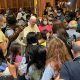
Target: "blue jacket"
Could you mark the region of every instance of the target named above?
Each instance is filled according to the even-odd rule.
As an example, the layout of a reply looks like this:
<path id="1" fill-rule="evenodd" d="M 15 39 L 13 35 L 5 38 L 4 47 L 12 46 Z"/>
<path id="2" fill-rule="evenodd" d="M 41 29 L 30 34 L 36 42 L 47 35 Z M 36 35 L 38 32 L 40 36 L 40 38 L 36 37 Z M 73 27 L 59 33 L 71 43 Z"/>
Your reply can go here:
<path id="1" fill-rule="evenodd" d="M 68 80 L 80 80 L 80 57 L 78 57 L 73 60 L 74 61 L 64 63 L 61 69 L 60 73 L 61 79 Z"/>

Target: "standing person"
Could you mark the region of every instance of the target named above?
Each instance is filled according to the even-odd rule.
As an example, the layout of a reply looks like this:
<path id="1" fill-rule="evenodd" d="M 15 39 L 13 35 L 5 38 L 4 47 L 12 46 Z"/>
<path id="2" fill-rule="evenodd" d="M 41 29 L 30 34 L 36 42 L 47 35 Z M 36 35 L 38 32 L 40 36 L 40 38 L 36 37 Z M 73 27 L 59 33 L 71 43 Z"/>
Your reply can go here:
<path id="1" fill-rule="evenodd" d="M 39 27 L 40 32 L 44 32 L 42 31 L 46 30 L 51 33 L 52 31 L 52 26 L 48 24 L 48 20 L 46 16 L 45 15 L 42 19 L 42 23 Z"/>
<path id="2" fill-rule="evenodd" d="M 77 38 L 80 37 L 80 33 L 76 31 L 77 29 L 77 25 L 78 27 L 77 21 L 73 20 L 71 22 L 70 20 L 68 27 L 69 25 L 69 30 L 67 30 L 67 32 L 69 36 L 71 39 L 72 40 Z"/>
<path id="3" fill-rule="evenodd" d="M 73 61 L 67 62 L 64 63 L 61 69 L 60 74 L 61 79 L 68 80 L 80 80 L 80 74 L 79 76 L 80 72 L 80 41 L 75 41 L 77 42 L 73 42 L 72 49 L 73 50 L 71 50 L 74 57 Z"/>
<path id="4" fill-rule="evenodd" d="M 66 47 L 62 40 L 58 39 L 60 38 L 56 38 L 54 39 L 50 42 L 47 54 L 47 57 L 45 71 L 44 72 L 41 80 L 50 80 L 55 79 L 55 78 L 59 72 L 61 67 L 61 66 L 65 61 L 70 59 L 70 55 L 69 57 L 67 49 Z"/>
<path id="5" fill-rule="evenodd" d="M 44 45 L 42 46 L 47 47 L 47 37 L 48 31 L 44 30 L 45 31 L 41 32 L 41 37 L 38 41 L 39 45 Z"/>
<path id="6" fill-rule="evenodd" d="M 7 53 L 7 49 L 9 40 L 8 39 L 2 31 L 1 28 L 2 28 L 4 23 L 3 20 L 4 19 L 3 15 L 0 15 L 0 47 L 2 50 L 5 57 Z"/>
<path id="7" fill-rule="evenodd" d="M 3 15 L 6 17 L 11 14 L 13 14 L 13 13 L 9 8 L 5 11 L 7 12 Z"/>
<path id="8" fill-rule="evenodd" d="M 68 34 L 65 29 L 61 27 L 62 28 L 58 28 L 57 31 L 57 37 L 61 39 L 65 44 L 68 50 L 68 51 L 72 58 L 73 58 L 72 52 L 71 51 L 72 47 L 72 43 L 70 43 L 70 39 Z"/>
<path id="9" fill-rule="evenodd" d="M 19 35 L 16 41 L 21 45 L 25 47 L 26 45 L 26 37 L 29 32 L 37 32 L 35 33 L 40 32 L 39 29 L 36 24 L 36 17 L 35 16 L 31 16 L 29 21 L 29 25 L 25 28 L 24 29 Z"/>
<path id="10" fill-rule="evenodd" d="M 51 11 L 53 11 L 53 7 L 51 6 L 50 2 L 47 2 L 45 8 L 44 13 L 42 14 L 46 15 L 50 15 Z"/>
<path id="11" fill-rule="evenodd" d="M 51 37 L 52 33 L 52 25 L 48 24 L 48 20 L 46 16 L 44 16 L 42 20 L 42 23 L 39 27 L 40 32 L 42 33 L 44 33 L 42 32 L 46 33 L 46 35 L 47 39 L 45 39 L 49 41 Z M 44 41 L 39 42 L 42 43 Z M 41 35 L 43 36 L 45 34 Z M 46 47 L 46 44 L 45 45 Z"/>
<path id="12" fill-rule="evenodd" d="M 26 61 L 28 64 L 29 60 L 29 54 L 30 56 L 29 51 L 31 51 L 33 49 L 34 45 L 37 45 L 38 43 L 37 34 L 34 32 L 29 32 L 27 35 L 26 41 L 27 39 L 27 45 L 25 53 Z"/>
<path id="13" fill-rule="evenodd" d="M 33 51 L 29 51 L 29 52 L 32 56 L 31 55 L 31 59 L 28 64 L 27 73 L 27 78 L 31 80 L 41 80 L 41 76 L 42 76 L 45 64 L 46 58 L 46 49 L 42 46 L 35 45 L 32 50 Z"/>
<path id="14" fill-rule="evenodd" d="M 25 80 L 25 74 L 26 70 L 25 72 L 24 69 L 25 67 L 25 71 L 27 66 L 25 63 L 26 63 L 25 57 L 23 57 L 21 56 L 22 50 L 21 52 L 21 47 L 18 43 L 14 43 L 13 45 L 12 43 L 10 50 L 12 54 L 11 55 L 11 60 L 10 58 L 11 62 L 13 62 L 10 64 L 14 66 L 16 66 L 14 65 L 16 64 L 17 64 L 17 76 L 18 80 Z M 16 63 L 15 64 L 14 64 L 12 64 L 13 63 Z"/>
<path id="15" fill-rule="evenodd" d="M 5 32 L 5 28 L 6 30 L 7 24 L 6 17 L 4 17 L 3 21 L 4 23 L 1 30 L 3 31 L 4 34 Z"/>
<path id="16" fill-rule="evenodd" d="M 57 19 L 61 21 L 62 22 L 63 22 L 65 18 L 63 13 L 63 9 L 62 8 L 58 8 L 57 11 Z"/>
<path id="17" fill-rule="evenodd" d="M 23 8 L 20 8 L 19 11 L 18 15 L 17 13 L 17 18 L 16 19 L 18 20 L 22 18 L 23 18 L 24 21 L 26 21 L 26 18 L 27 14 L 25 13 Z"/>
<path id="18" fill-rule="evenodd" d="M 10 42 L 14 41 L 18 36 L 19 34 L 22 30 L 22 28 L 20 27 L 16 29 L 16 17 L 15 16 L 11 14 L 12 15 L 7 16 L 7 27 L 5 31 L 5 34 L 8 38 Z"/>
<path id="19" fill-rule="evenodd" d="M 5 34 L 6 36 L 9 40 L 8 53 L 9 55 L 10 51 L 9 53 L 9 48 L 12 42 L 15 41 L 19 34 L 23 29 L 21 26 L 17 28 L 16 27 L 16 18 L 13 14 L 9 14 L 11 15 L 8 15 L 6 19 L 7 19 L 7 25 L 5 30 Z"/>

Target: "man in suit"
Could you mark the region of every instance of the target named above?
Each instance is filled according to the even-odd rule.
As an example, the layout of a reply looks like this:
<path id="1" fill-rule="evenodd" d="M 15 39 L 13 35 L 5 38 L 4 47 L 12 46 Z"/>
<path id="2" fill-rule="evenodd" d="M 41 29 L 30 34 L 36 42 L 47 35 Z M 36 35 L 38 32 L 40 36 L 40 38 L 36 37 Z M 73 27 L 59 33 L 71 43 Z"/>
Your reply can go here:
<path id="1" fill-rule="evenodd" d="M 65 62 L 62 67 L 60 73 L 60 75 L 61 79 L 66 80 L 80 80 L 80 41 L 75 41 L 77 42 L 73 42 L 72 49 L 73 50 L 71 50 L 74 57 L 74 59 L 73 60 L 69 62 Z"/>

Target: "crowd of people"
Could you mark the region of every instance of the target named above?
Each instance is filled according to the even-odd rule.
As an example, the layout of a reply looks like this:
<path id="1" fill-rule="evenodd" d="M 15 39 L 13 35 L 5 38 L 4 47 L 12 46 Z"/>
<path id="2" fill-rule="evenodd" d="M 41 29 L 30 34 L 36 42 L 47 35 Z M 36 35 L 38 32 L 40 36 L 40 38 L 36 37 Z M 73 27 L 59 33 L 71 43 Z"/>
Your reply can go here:
<path id="1" fill-rule="evenodd" d="M 0 80 L 80 80 L 80 57 L 80 10 L 74 11 L 69 11 L 63 12 L 65 11 L 61 8 L 52 9 L 54 8 L 48 3 L 46 6 L 44 11 L 42 17 L 37 16 L 37 14 L 34 14 L 29 11 L 25 12 L 24 9 L 20 8 L 20 9 L 17 15 L 16 15 L 11 11 L 8 9 L 4 15 L 2 14 L 0 14 Z"/>

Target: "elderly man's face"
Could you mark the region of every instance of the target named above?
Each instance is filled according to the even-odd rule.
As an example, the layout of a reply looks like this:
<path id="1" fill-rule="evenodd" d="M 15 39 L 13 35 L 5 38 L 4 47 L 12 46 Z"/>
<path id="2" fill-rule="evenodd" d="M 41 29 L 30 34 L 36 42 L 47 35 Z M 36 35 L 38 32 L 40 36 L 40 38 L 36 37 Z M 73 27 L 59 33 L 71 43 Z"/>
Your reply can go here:
<path id="1" fill-rule="evenodd" d="M 32 19 L 31 22 L 32 25 L 35 25 L 37 21 L 36 19 Z"/>

